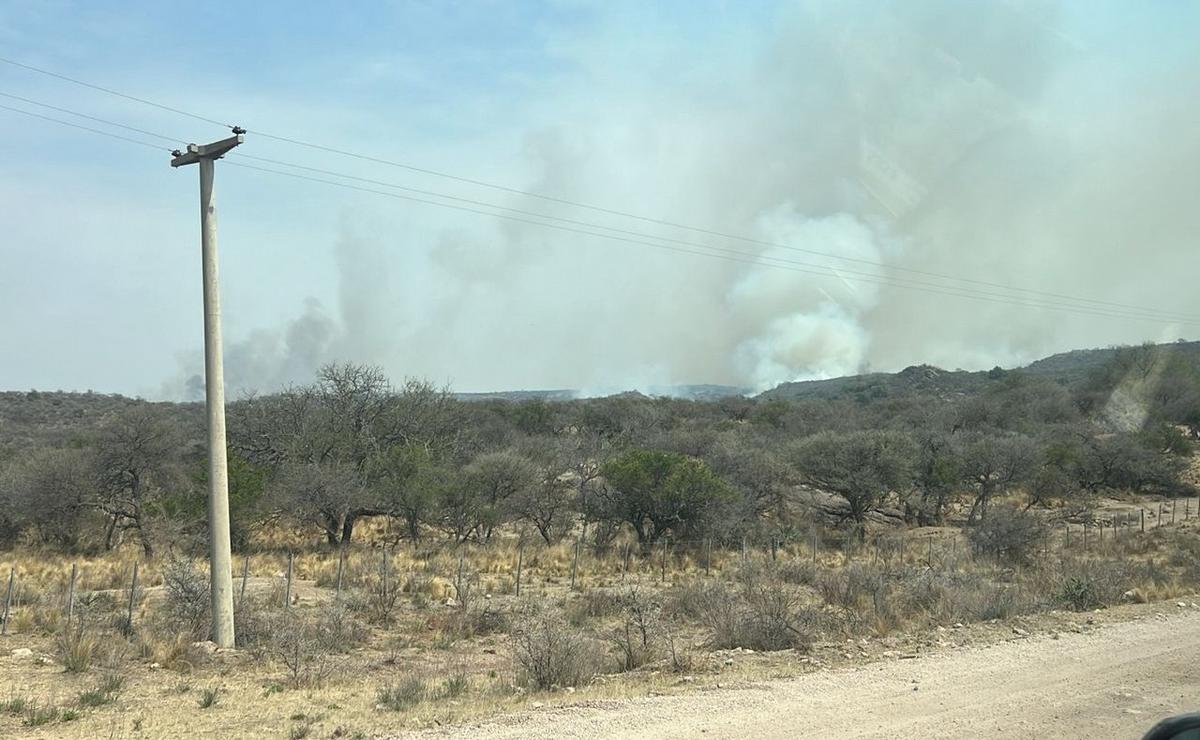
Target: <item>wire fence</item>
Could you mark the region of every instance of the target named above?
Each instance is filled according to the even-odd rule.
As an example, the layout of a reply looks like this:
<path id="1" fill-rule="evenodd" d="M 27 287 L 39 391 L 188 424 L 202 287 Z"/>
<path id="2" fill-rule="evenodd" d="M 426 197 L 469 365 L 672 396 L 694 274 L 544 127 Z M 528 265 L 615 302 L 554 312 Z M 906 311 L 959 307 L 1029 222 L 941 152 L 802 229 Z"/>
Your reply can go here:
<path id="1" fill-rule="evenodd" d="M 323 553 L 317 564 L 323 568 L 335 562 L 336 572 L 325 584 L 336 600 L 350 587 L 352 559 L 360 578 L 365 568 L 388 589 L 390 580 L 399 591 L 404 568 L 394 563 L 401 556 L 409 569 L 436 574 L 450 583 L 454 594 L 462 594 L 466 582 L 486 575 L 515 597 L 553 587 L 576 591 L 596 586 L 643 582 L 666 583 L 679 577 L 726 577 L 747 565 L 788 563 L 835 569 L 857 563 L 887 568 L 906 566 L 948 571 L 968 566 L 978 558 L 1005 554 L 979 550 L 962 529 L 949 527 L 864 533 L 812 526 L 808 531 L 740 538 L 662 538 L 657 542 L 587 541 L 583 536 L 552 544 L 538 538 L 462 543 L 452 549 L 426 543 L 358 544 Z M 1045 558 L 1056 552 L 1103 553 L 1134 542 L 1158 529 L 1179 524 L 1200 515 L 1200 499 L 1176 499 L 1083 517 L 1078 521 L 1061 521 L 1047 529 L 1035 546 Z M 65 569 L 57 586 L 38 580 L 22 584 L 16 563 L 8 565 L 0 627 L 0 635 L 8 635 L 12 614 L 34 599 L 44 603 L 47 590 L 59 593 L 62 617 L 69 628 L 75 621 L 78 601 L 104 594 L 119 601 L 124 614 L 123 629 L 132 629 L 147 586 L 141 562 L 134 560 L 121 570 L 126 574 L 120 588 L 81 590 L 78 562 Z M 271 557 L 252 566 L 252 555 L 244 554 L 235 577 L 235 599 L 245 600 L 249 582 L 266 578 L 279 583 L 285 608 L 293 605 L 298 576 L 295 552 L 286 552 L 286 566 Z M 306 580 L 318 580 L 311 571 Z"/>

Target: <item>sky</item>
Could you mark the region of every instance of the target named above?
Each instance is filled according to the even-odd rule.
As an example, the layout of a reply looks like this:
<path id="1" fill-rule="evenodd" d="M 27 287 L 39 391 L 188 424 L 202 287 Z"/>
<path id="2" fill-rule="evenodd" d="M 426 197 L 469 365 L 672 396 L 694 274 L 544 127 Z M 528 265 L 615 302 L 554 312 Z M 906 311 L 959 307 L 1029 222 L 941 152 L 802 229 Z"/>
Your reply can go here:
<path id="1" fill-rule="evenodd" d="M 781 382 L 932 364 L 950 369 L 1013 366 L 1065 349 L 1200 337 L 1200 249 L 1200 5 L 1180 2 L 883 0 L 754 2 L 368 2 L 297 10 L 295 3 L 0 1 L 0 56 L 249 130 L 244 144 L 216 167 L 226 374 L 232 396 L 309 382 L 325 362 L 377 363 L 393 378 L 420 377 L 464 391 L 571 387 L 588 394 L 704 382 L 764 389 Z M 162 146 L 159 151 L 0 108 L 0 389 L 92 390 L 167 399 L 197 399 L 203 387 L 197 169 L 168 167 L 171 147 L 227 137 L 222 127 L 0 62 L 0 103 Z M 493 188 L 271 139 L 280 136 L 503 187 Z M 167 136 L 171 143 L 13 99 L 5 93 Z M 356 190 L 237 166 L 267 167 L 363 188 Z"/>

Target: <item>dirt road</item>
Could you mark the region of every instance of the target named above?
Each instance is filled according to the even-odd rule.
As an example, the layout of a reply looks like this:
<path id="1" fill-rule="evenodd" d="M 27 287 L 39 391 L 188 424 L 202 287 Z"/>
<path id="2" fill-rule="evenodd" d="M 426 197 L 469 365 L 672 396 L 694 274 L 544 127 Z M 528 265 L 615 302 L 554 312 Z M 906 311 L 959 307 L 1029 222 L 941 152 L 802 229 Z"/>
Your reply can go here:
<path id="1" fill-rule="evenodd" d="M 804 737 L 839 738 L 1139 738 L 1159 717 L 1200 709 L 1200 610 L 1168 605 L 1157 614 L 1134 621 L 1108 625 L 1091 632 L 1027 637 L 984 647 L 961 649 L 913 659 L 895 659 L 852 668 L 816 672 L 799 678 L 740 689 L 718 689 L 683 695 L 607 703 L 603 706 L 546 708 L 447 732 L 453 736 L 489 740 L 504 738 L 749 738 L 763 740 Z"/>

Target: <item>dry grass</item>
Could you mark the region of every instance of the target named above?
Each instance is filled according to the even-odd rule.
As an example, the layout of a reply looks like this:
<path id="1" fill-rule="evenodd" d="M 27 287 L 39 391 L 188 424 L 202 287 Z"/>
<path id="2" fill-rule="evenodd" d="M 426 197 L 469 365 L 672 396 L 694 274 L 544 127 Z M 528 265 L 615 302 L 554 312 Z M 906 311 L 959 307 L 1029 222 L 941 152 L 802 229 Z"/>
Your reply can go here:
<path id="1" fill-rule="evenodd" d="M 339 552 L 325 548 L 294 549 L 293 604 L 285 607 L 281 596 L 288 551 L 259 551 L 250 556 L 246 597 L 238 611 L 242 650 L 214 654 L 168 618 L 163 561 L 142 562 L 139 574 L 146 596 L 135 600 L 133 630 L 124 633 L 115 625 L 128 606 L 127 581 L 135 552 L 117 552 L 80 562 L 76 622 L 66 630 L 63 596 L 72 559 L 23 550 L 1 563 L 17 562 L 19 587 L 7 645 L 33 647 L 32 659 L 0 655 L 0 665 L 23 690 L 0 703 L 0 735 L 10 734 L 30 717 L 62 736 L 132 735 L 135 720 L 146 737 L 219 732 L 236 712 L 247 736 L 282 729 L 299 737 L 349 736 L 452 723 L 513 709 L 534 696 L 541 702 L 569 701 L 566 685 L 590 699 L 682 690 L 710 679 L 804 670 L 795 653 L 854 638 L 891 639 L 945 625 L 1014 618 L 1045 610 L 1173 599 L 1200 586 L 1200 537 L 1193 523 L 1093 542 L 1083 551 L 1077 530 L 1069 550 L 1053 535 L 1027 565 L 972 552 L 959 532 L 944 528 L 870 540 L 864 545 L 829 541 L 814 554 L 808 536 L 780 546 L 773 562 L 767 549 L 714 549 L 707 578 L 703 550 L 684 546 L 673 551 L 665 581 L 661 583 L 659 553 L 632 553 L 625 573 L 623 540 L 601 557 L 584 547 L 573 592 L 569 587 L 575 543 L 525 545 L 520 599 L 514 596 L 518 550 L 515 538 L 501 538 L 487 546 L 402 545 L 387 553 L 392 612 L 372 625 L 355 600 L 381 585 L 383 551 L 364 543 L 347 551 L 340 606 L 335 591 Z M 726 666 L 724 649 L 789 650 L 760 666 Z M 235 593 L 240 591 L 243 560 L 235 562 Z M 111 674 L 124 677 L 114 688 L 105 683 Z M 684 685 L 679 672 L 700 678 Z"/>

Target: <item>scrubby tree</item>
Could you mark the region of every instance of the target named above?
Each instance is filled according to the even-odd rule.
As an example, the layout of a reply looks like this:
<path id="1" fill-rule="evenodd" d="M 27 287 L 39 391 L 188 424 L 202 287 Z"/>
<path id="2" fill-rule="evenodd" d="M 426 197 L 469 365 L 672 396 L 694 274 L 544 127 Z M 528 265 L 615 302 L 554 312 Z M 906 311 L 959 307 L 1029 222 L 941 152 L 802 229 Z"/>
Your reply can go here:
<path id="1" fill-rule="evenodd" d="M 522 447 L 522 452 L 535 470 L 531 484 L 517 488 L 509 498 L 506 507 L 514 520 L 527 522 L 532 525 L 547 544 L 554 543 L 569 524 L 568 515 L 576 511 L 579 500 L 573 474 L 576 449 L 569 441 L 542 437 L 529 440 Z"/>
<path id="2" fill-rule="evenodd" d="M 865 537 L 865 519 L 867 514 L 876 508 L 893 492 L 900 492 L 911 484 L 914 447 L 909 436 L 897 432 L 862 431 L 847 433 L 820 433 L 800 441 L 792 452 L 797 471 L 813 487 L 840 495 L 847 503 L 847 515 L 854 523 L 861 537 Z"/>
<path id="3" fill-rule="evenodd" d="M 148 407 L 132 407 L 106 423 L 95 442 L 97 473 L 97 505 L 107 518 L 104 543 L 106 548 L 112 548 L 118 535 L 126 531 L 134 531 L 147 557 L 154 552 L 149 523 L 163 497 L 173 490 L 183 490 L 192 485 L 183 473 L 181 458 L 181 437 L 178 429 L 171 424 L 162 412 Z"/>
<path id="4" fill-rule="evenodd" d="M 400 519 L 403 524 L 403 530 L 413 542 L 420 540 L 423 526 L 435 522 L 438 500 L 434 481 L 440 471 L 433 452 L 423 445 L 401 444 L 385 449 L 372 459 L 369 477 L 375 489 L 375 498 L 388 515 Z"/>
<path id="5" fill-rule="evenodd" d="M 974 488 L 975 495 L 968 517 L 968 522 L 973 523 L 986 517 L 988 506 L 994 498 L 1029 480 L 1035 472 L 1038 462 L 1038 451 L 1036 443 L 1031 438 L 1017 434 L 987 433 L 974 433 L 966 436 L 961 443 L 960 468 L 964 481 Z"/>
<path id="6" fill-rule="evenodd" d="M 641 545 L 645 547 L 657 542 L 668 533 L 678 537 L 701 533 L 711 524 L 710 518 L 733 499 L 730 488 L 703 461 L 680 454 L 639 448 L 627 451 L 609 460 L 601 470 L 606 484 L 592 500 L 600 517 L 627 523 L 633 528 Z"/>
<path id="7" fill-rule="evenodd" d="M 0 500 L 10 519 L 13 531 L 28 530 L 37 542 L 72 550 L 79 546 L 89 514 L 96 510 L 96 466 L 91 452 L 83 449 L 43 449 L 13 461 L 0 477 Z"/>
<path id="8" fill-rule="evenodd" d="M 950 435 L 935 428 L 926 429 L 914 434 L 915 450 L 913 473 L 914 492 L 906 500 L 906 519 L 922 525 L 938 525 L 942 523 L 953 496 L 961 480 L 961 456 Z"/>
<path id="9" fill-rule="evenodd" d="M 788 493 L 796 474 L 767 439 L 749 436 L 741 432 L 727 432 L 719 437 L 710 447 L 706 458 L 713 470 L 729 484 L 736 497 L 728 512 L 733 516 L 723 521 L 724 529 L 730 534 L 737 530 L 752 527 L 762 518 L 768 518 L 773 529 L 777 531 L 787 529 L 792 518 L 788 505 Z"/>
<path id="10" fill-rule="evenodd" d="M 530 460 L 514 449 L 485 453 L 476 457 L 463 470 L 461 485 L 470 489 L 469 498 L 477 503 L 475 514 L 478 521 L 476 528 L 478 536 L 485 541 L 490 538 L 494 530 L 510 513 L 510 500 L 524 494 L 538 484 L 538 470 Z"/>
<path id="11" fill-rule="evenodd" d="M 356 522 L 362 517 L 388 515 L 391 509 L 378 495 L 390 489 L 371 477 L 388 469 L 378 461 L 393 447 L 421 448 L 434 457 L 451 457 L 460 442 L 456 404 L 447 392 L 420 381 L 408 380 L 397 392 L 378 367 L 348 364 L 323 366 L 314 386 L 288 389 L 275 396 L 244 401 L 235 407 L 233 428 L 235 448 L 251 462 L 269 466 L 272 472 L 269 488 L 277 512 L 294 512 L 307 496 L 319 494 L 319 505 L 307 504 L 298 510 L 311 512 L 331 543 L 351 541 Z M 314 480 L 307 484 L 300 472 L 305 470 Z M 337 532 L 329 529 L 337 522 Z"/>

